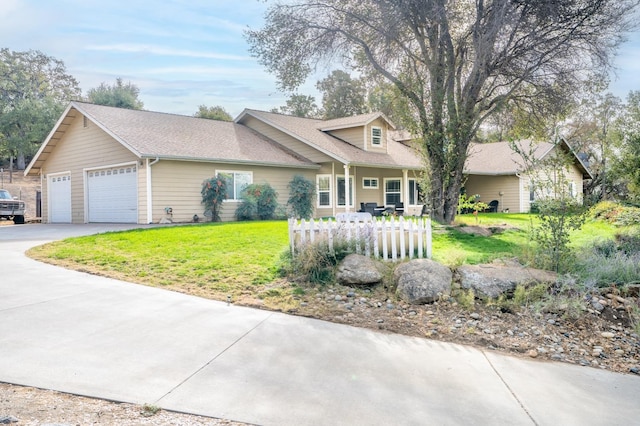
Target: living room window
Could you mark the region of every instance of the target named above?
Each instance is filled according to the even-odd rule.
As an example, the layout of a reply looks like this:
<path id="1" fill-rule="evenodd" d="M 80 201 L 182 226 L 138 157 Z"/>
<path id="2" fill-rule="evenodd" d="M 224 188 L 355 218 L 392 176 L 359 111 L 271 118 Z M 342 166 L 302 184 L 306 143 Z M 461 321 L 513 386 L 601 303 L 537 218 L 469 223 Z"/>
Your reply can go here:
<path id="1" fill-rule="evenodd" d="M 316 175 L 317 193 L 317 201 L 318 207 L 331 207 L 331 175 Z"/>
<path id="2" fill-rule="evenodd" d="M 371 144 L 374 146 L 380 146 L 382 143 L 382 128 L 378 127 L 371 127 Z"/>
<path id="3" fill-rule="evenodd" d="M 384 193 L 385 197 L 385 205 L 393 205 L 397 204 L 401 202 L 401 179 L 392 178 L 384 179 L 385 189 Z"/>

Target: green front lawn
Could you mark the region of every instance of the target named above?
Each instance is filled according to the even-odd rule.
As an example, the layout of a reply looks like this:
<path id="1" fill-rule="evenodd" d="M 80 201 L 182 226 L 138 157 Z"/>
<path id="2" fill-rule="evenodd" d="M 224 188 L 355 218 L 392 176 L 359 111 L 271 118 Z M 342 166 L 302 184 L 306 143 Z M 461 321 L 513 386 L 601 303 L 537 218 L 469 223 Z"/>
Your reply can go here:
<path id="1" fill-rule="evenodd" d="M 225 301 L 227 296 L 238 298 L 259 292 L 277 277 L 277 265 L 281 255 L 288 247 L 287 221 L 267 221 L 263 222 L 240 222 L 177 226 L 107 233 L 68 239 L 31 249 L 29 255 L 37 259 L 89 272 L 149 285 L 159 286 Z"/>
<path id="2" fill-rule="evenodd" d="M 213 299 L 224 300 L 229 296 L 235 301 L 242 300 L 248 303 L 258 302 L 273 308 L 290 307 L 294 296 L 303 290 L 292 284 L 277 282 L 279 263 L 288 249 L 287 221 L 268 221 L 263 222 L 234 222 L 165 227 L 108 233 L 69 239 L 34 248 L 28 253 L 34 258 L 89 272 L 143 284 L 157 286 Z M 521 256 L 530 248 L 529 229 L 535 217 L 527 214 L 493 214 L 479 214 L 478 221 L 481 226 L 496 226 L 509 225 L 509 229 L 489 237 L 461 233 L 457 228 L 460 224 L 476 225 L 476 218 L 472 215 L 458 215 L 457 225 L 450 227 L 435 227 L 433 235 L 433 259 L 451 266 L 489 262 L 497 258 L 509 258 Z M 580 232 L 575 232 L 572 243 L 575 247 L 587 246 L 597 239 L 612 238 L 616 228 L 604 222 L 588 221 Z"/>

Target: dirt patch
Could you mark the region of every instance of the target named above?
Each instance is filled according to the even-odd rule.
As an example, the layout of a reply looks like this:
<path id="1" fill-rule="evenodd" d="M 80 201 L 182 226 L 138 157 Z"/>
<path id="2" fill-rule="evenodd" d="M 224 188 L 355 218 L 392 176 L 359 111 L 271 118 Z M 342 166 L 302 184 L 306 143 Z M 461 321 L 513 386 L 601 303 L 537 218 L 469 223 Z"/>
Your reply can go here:
<path id="1" fill-rule="evenodd" d="M 14 424 L 18 426 L 50 424 L 48 425 L 117 425 L 121 426 L 146 425 L 179 425 L 183 426 L 222 425 L 237 426 L 246 424 L 231 421 L 184 414 L 161 410 L 149 405 L 143 406 L 124 403 L 118 403 L 72 395 L 53 391 L 0 383 L 0 424 Z"/>
<path id="2" fill-rule="evenodd" d="M 507 230 L 518 230 L 518 228 L 512 226 L 506 225 L 494 225 L 486 227 L 484 226 L 464 226 L 453 228 L 460 232 L 466 234 L 471 234 L 480 236 L 489 237 L 495 234 L 499 234 Z"/>
<path id="3" fill-rule="evenodd" d="M 359 290 L 335 285 L 312 288 L 301 300 L 300 307 L 291 312 L 296 314 L 375 330 L 468 345 L 513 355 L 552 360 L 623 373 L 638 374 L 640 367 L 640 340 L 635 325 L 638 318 L 632 318 L 632 312 L 640 308 L 640 298 L 623 298 L 609 294 L 601 297 L 607 301 L 607 309 L 601 313 L 590 308 L 587 302 L 575 301 L 573 306 L 560 304 L 552 311 L 536 307 L 508 308 L 476 301 L 472 307 L 463 307 L 456 300 L 451 298 L 426 305 L 410 305 L 389 297 L 384 289 Z"/>

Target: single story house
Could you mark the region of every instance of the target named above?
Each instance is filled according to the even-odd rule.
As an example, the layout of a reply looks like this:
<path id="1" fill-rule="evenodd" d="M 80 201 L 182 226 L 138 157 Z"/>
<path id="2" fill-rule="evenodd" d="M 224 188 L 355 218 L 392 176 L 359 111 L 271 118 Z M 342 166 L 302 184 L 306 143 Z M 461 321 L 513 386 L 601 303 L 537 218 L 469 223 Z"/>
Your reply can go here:
<path id="1" fill-rule="evenodd" d="M 465 166 L 466 181 L 464 187 L 466 194 L 480 196 L 479 200 L 487 204 L 492 202 L 497 203 L 496 211 L 508 211 L 512 213 L 529 212 L 532 204 L 541 193 L 535 189 L 535 178 L 540 179 L 541 173 L 532 174 L 527 172 L 521 155 L 515 152 L 508 141 L 482 144 L 471 144 Z M 582 202 L 583 186 L 584 180 L 593 178 L 586 166 L 574 152 L 563 138 L 556 144 L 545 142 L 534 142 L 526 140 L 517 142 L 521 150 L 536 161 L 544 160 L 555 154 L 559 150 L 568 155 L 572 162 L 564 177 L 567 181 L 567 192 Z"/>
<path id="2" fill-rule="evenodd" d="M 157 112 L 124 109 L 72 101 L 45 140 L 25 171 L 26 176 L 40 176 L 42 187 L 42 221 L 52 223 L 157 223 L 170 213 L 174 222 L 188 222 L 205 214 L 200 195 L 203 181 L 220 173 L 226 174 L 230 182 L 228 195 L 221 212 L 221 220 L 234 220 L 243 187 L 251 183 L 269 183 L 278 193 L 278 203 L 285 206 L 289 195 L 288 185 L 296 174 L 316 182 L 315 217 L 334 216 L 338 213 L 359 210 L 362 202 L 383 206 L 403 205 L 405 214 L 419 214 L 422 210 L 418 186 L 422 165 L 406 133 L 396 131 L 394 124 L 381 113 L 372 113 L 331 120 L 308 119 L 249 109 L 244 110 L 233 123 Z M 531 180 L 523 172 L 524 168 L 507 143 L 472 144 L 465 170 L 467 177 L 465 188 L 468 194 L 479 194 L 482 202 L 498 201 L 498 211 L 527 212 L 531 202 Z M 591 176 L 586 168 L 577 157 L 571 174 L 576 195 L 582 194 L 582 180 Z M 558 149 L 572 151 L 564 141 L 557 145 L 536 144 L 536 156 L 543 158 Z"/>
<path id="3" fill-rule="evenodd" d="M 218 173 L 227 174 L 230 180 L 228 200 L 224 204 L 221 215 L 223 220 L 233 220 L 243 186 L 250 183 L 269 183 L 279 194 L 278 202 L 284 206 L 289 196 L 287 186 L 295 175 L 301 175 L 317 183 L 316 216 L 332 216 L 340 212 L 357 210 L 362 201 L 388 205 L 403 202 L 408 213 L 420 211 L 417 183 L 421 166 L 420 161 L 411 148 L 391 137 L 394 126 L 381 112 L 327 121 L 294 117 L 247 109 L 232 123 L 171 114 L 115 108 L 80 102 L 71 102 L 43 143 L 25 171 L 25 175 L 40 176 L 42 187 L 42 221 L 50 223 L 78 223 L 101 222 L 126 223 L 155 223 L 166 217 L 170 210 L 174 222 L 187 222 L 204 213 L 201 198 L 202 182 Z"/>

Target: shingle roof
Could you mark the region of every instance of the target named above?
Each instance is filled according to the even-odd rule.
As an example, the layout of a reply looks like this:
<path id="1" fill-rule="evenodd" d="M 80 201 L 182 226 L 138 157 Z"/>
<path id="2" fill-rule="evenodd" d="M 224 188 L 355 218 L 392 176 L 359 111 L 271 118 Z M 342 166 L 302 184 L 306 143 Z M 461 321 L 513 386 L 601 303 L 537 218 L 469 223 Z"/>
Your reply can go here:
<path id="1" fill-rule="evenodd" d="M 294 167 L 318 167 L 315 163 L 294 153 L 247 127 L 236 123 L 219 121 L 165 113 L 117 108 L 80 102 L 72 102 L 43 144 L 25 173 L 36 172 L 41 166 L 55 145 L 67 130 L 74 111 L 80 112 L 140 158 L 152 158 L 175 159 L 233 163 L 247 163 Z"/>
<path id="2" fill-rule="evenodd" d="M 346 164 L 377 167 L 420 169 L 422 165 L 414 150 L 401 143 L 391 139 L 387 139 L 388 145 L 388 153 L 377 153 L 360 149 L 321 130 L 327 128 L 326 121 L 292 116 L 255 110 L 246 109 L 235 121 L 240 122 L 247 115 L 254 117 L 300 140 L 314 148 Z M 330 120 L 331 128 L 350 127 L 363 124 L 383 115 L 378 112 L 361 116 L 351 117 L 347 119 Z"/>
<path id="3" fill-rule="evenodd" d="M 104 129 L 124 143 L 140 157 L 151 157 L 249 162 L 296 166 L 307 166 L 312 164 L 310 161 L 287 151 L 277 144 L 245 126 L 235 123 L 155 112 L 124 109 L 74 102 L 74 107 Z"/>
<path id="4" fill-rule="evenodd" d="M 510 175 L 525 169 L 521 156 L 513 151 L 508 141 L 482 144 L 472 143 L 469 148 L 467 160 L 465 164 L 465 173 L 472 174 L 499 175 Z M 550 150 L 553 146 L 552 144 L 543 142 L 535 144 L 527 140 L 517 142 L 523 151 L 528 154 L 530 149 L 534 149 L 535 158 L 540 158 Z"/>
<path id="5" fill-rule="evenodd" d="M 389 123 L 391 127 L 395 129 L 395 125 L 383 114 L 379 112 L 371 112 L 373 113 L 364 114 L 321 121 L 319 129 L 323 131 L 332 130 L 340 128 L 346 128 L 363 126 L 368 124 L 374 120 L 380 117 Z"/>
<path id="6" fill-rule="evenodd" d="M 466 174 L 489 175 L 510 175 L 524 171 L 525 166 L 521 155 L 513 151 L 509 142 L 497 142 L 493 143 L 478 144 L 476 143 L 470 145 L 467 159 L 464 170 Z M 535 142 L 528 140 L 524 140 L 516 142 L 522 152 L 536 159 L 540 159 L 549 154 L 556 145 L 546 142 Z M 591 178 L 590 173 L 579 157 L 574 156 L 578 167 L 586 178 Z M 561 141 L 562 149 L 572 152 L 570 147 L 565 141 Z"/>

